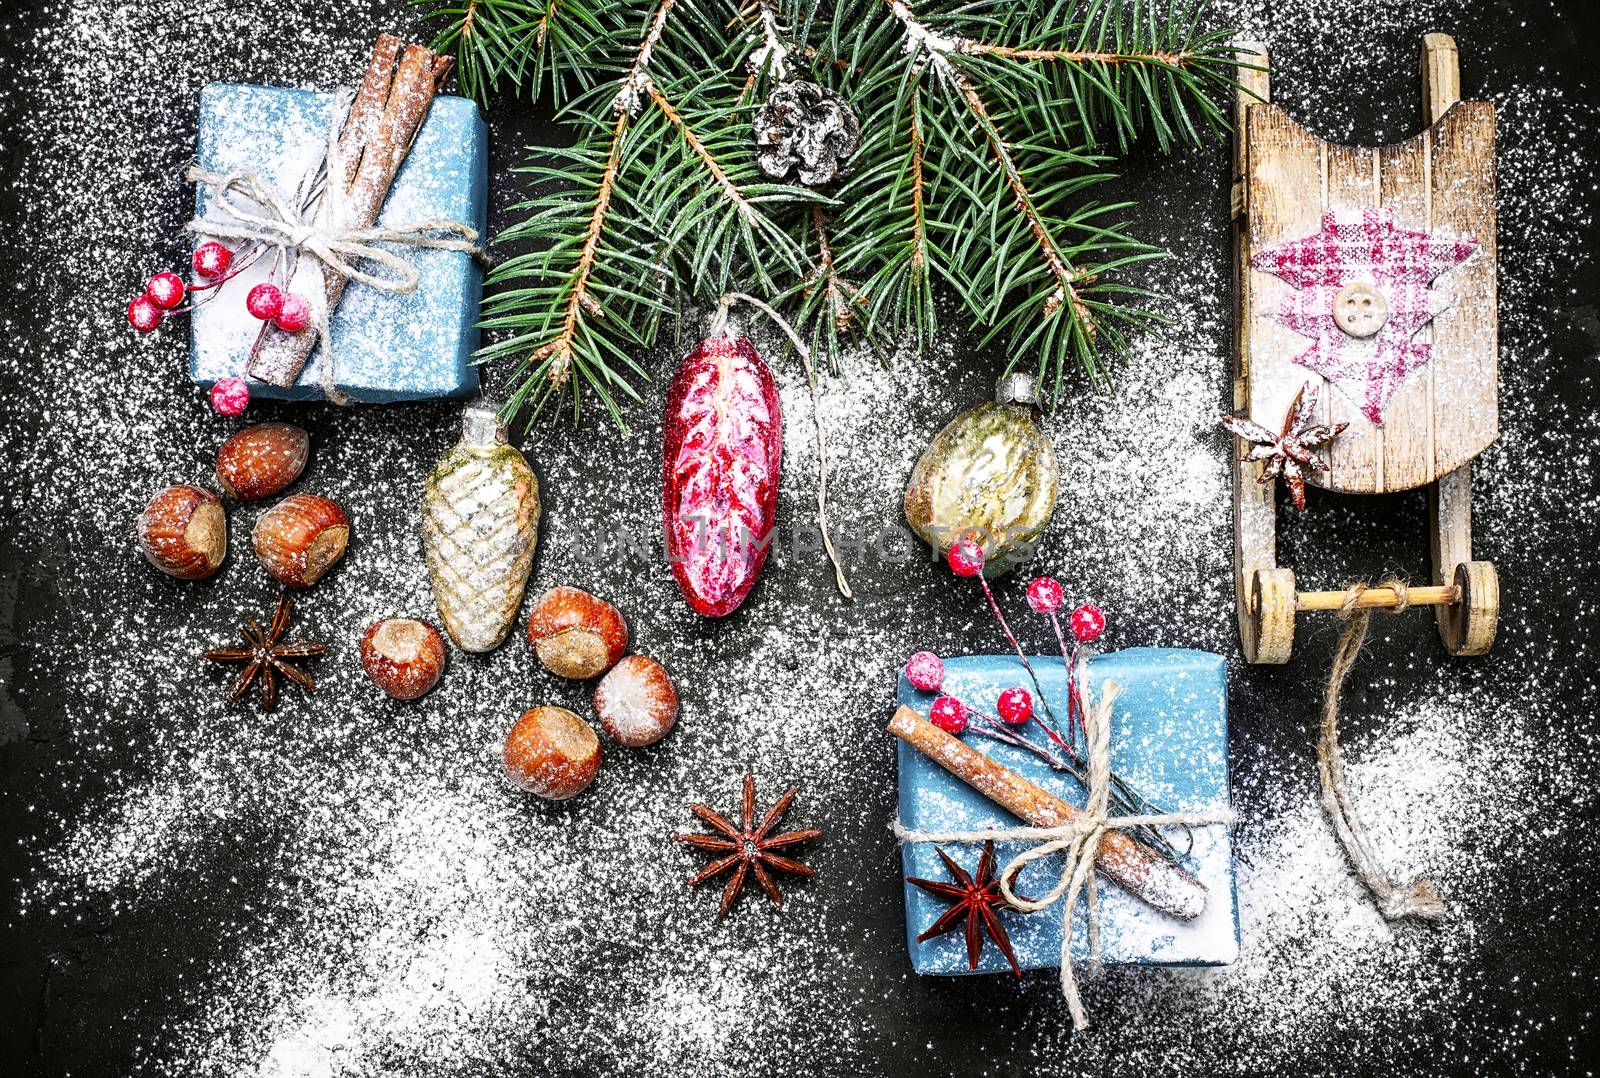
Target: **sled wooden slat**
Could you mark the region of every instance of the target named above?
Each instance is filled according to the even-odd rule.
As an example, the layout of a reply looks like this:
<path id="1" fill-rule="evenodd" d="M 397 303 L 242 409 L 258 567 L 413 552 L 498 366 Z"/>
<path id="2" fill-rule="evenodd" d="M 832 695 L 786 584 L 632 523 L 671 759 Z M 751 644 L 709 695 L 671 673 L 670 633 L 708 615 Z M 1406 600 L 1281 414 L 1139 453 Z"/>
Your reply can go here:
<path id="1" fill-rule="evenodd" d="M 1383 432 L 1367 422 L 1358 410 L 1359 403 L 1324 381 L 1322 393 L 1331 421 L 1349 423 L 1348 429 L 1328 446 L 1326 457 L 1331 469 L 1326 473 L 1313 473 L 1309 478 L 1311 482 L 1333 489 L 1365 491 L 1383 489 Z M 1323 208 L 1375 209 L 1379 207 L 1378 154 L 1375 150 L 1324 144 L 1325 177 Z M 1292 352 L 1289 358 L 1294 370 L 1310 373 L 1292 362 Z"/>
<path id="2" fill-rule="evenodd" d="M 1383 487 L 1392 490 L 1410 489 L 1426 484 L 1434 479 L 1435 366 L 1432 361 L 1405 381 L 1389 403 L 1380 437 L 1385 449 Z M 1392 211 L 1399 227 L 1427 231 L 1430 227 L 1428 181 L 1429 140 L 1415 139 L 1379 150 L 1381 203 Z M 1431 341 L 1432 325 L 1423 326 L 1414 339 L 1421 342 Z"/>
<path id="3" fill-rule="evenodd" d="M 1477 257 L 1446 276 L 1443 283 L 1455 292 L 1457 303 L 1433 321 L 1433 357 L 1435 393 L 1433 479 L 1443 475 L 1473 459 L 1494 441 L 1498 428 L 1496 249 L 1495 245 L 1494 108 L 1490 102 L 1466 101 L 1455 104 L 1429 132 L 1431 167 L 1431 220 L 1434 227 L 1473 236 L 1481 243 Z"/>

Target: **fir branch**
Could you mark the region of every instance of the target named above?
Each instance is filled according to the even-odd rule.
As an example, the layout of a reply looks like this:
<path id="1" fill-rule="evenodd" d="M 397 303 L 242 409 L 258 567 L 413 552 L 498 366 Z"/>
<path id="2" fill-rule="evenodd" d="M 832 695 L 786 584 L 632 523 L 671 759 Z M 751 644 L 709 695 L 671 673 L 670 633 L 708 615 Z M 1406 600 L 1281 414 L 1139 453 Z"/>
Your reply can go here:
<path id="1" fill-rule="evenodd" d="M 509 412 L 540 405 L 558 390 L 597 395 L 620 423 L 618 403 L 644 374 L 635 358 L 679 299 L 759 290 L 810 336 L 816 358 L 836 358 L 848 334 L 861 332 L 874 346 L 893 335 L 925 348 L 936 328 L 935 283 L 953 294 L 984 343 L 1004 341 L 1014 364 L 1031 365 L 1054 396 L 1075 367 L 1097 385 L 1148 315 L 1145 294 L 1120 278 L 1124 270 L 1162 253 L 1133 239 L 1121 204 L 1101 205 L 1089 193 L 1110 177 L 1098 145 L 1126 146 L 1147 135 L 1162 149 L 1196 142 L 1228 121 L 1213 94 L 1231 85 L 1234 60 L 1227 31 L 1203 26 L 1207 0 L 420 0 L 448 24 L 440 40 L 457 51 L 464 88 L 478 96 L 498 85 L 570 97 L 556 117 L 577 134 L 571 149 L 539 148 L 523 170 L 537 186 L 503 239 L 535 245 L 503 261 L 491 278 L 483 326 L 511 335 L 490 341 L 480 359 L 515 358 Z M 850 174 L 825 195 L 770 181 L 759 172 L 749 118 L 755 105 L 778 81 L 809 78 L 845 96 L 861 119 L 861 143 Z"/>
<path id="2" fill-rule="evenodd" d="M 910 267 L 915 273 L 924 274 L 927 260 L 927 234 L 924 208 L 925 192 L 924 161 L 925 145 L 920 116 L 920 96 L 914 93 L 909 99 L 908 122 L 909 143 L 908 148 L 908 166 L 911 177 L 911 242 Z"/>
<path id="3" fill-rule="evenodd" d="M 1024 222 L 1055 285 L 1042 304 L 1042 316 L 1049 320 L 1065 302 L 1076 332 L 1092 343 L 1096 335 L 1094 318 L 1077 293 L 1078 274 L 1058 244 L 1050 226 L 1036 206 L 1035 199 L 1013 153 L 972 78 L 949 62 L 947 55 L 962 48 L 964 39 L 940 34 L 919 21 L 904 0 L 885 0 L 905 31 L 909 48 L 926 49 L 929 65 L 938 77 L 955 89 L 981 131 L 1003 175 L 1016 210 Z"/>
<path id="4" fill-rule="evenodd" d="M 599 318 L 604 312 L 590 293 L 589 286 L 612 198 L 621 155 L 623 137 L 629 122 L 628 114 L 618 112 L 613 130 L 605 166 L 596 189 L 595 202 L 576 265 L 572 272 L 572 286 L 560 335 L 555 340 L 535 349 L 532 359 L 536 364 L 549 356 L 548 380 L 558 387 L 564 384 L 569 376 L 575 338 L 581 312 Z"/>
<path id="5" fill-rule="evenodd" d="M 543 43 L 537 36 L 537 23 L 542 14 L 539 3 L 528 0 L 467 0 L 463 3 L 433 4 L 428 0 L 411 0 L 416 4 L 428 4 L 430 8 L 423 16 L 424 21 L 445 21 L 447 25 L 434 38 L 432 48 L 440 53 L 453 52 L 457 62 L 456 73 L 463 92 L 481 101 L 498 89 L 503 79 L 520 88 L 531 56 Z"/>
<path id="6" fill-rule="evenodd" d="M 660 0 L 640 42 L 633 62 L 623 79 L 612 106 L 615 111 L 631 116 L 636 116 L 642 106 L 645 93 L 654 91 L 654 84 L 648 70 L 656 47 L 666 26 L 668 18 L 674 6 L 675 0 Z"/>
<path id="7" fill-rule="evenodd" d="M 828 234 L 828 219 L 825 207 L 814 204 L 811 209 L 811 224 L 818 248 L 818 263 L 810 280 L 811 290 L 820 292 L 826 305 L 826 310 L 837 333 L 847 333 L 855 319 L 854 307 L 861 303 L 860 291 L 837 272 L 834 248 Z"/>
<path id="8" fill-rule="evenodd" d="M 728 174 L 662 93 L 658 87 L 652 83 L 647 88 L 652 101 L 683 139 L 686 145 L 704 166 L 711 179 L 729 202 L 747 222 L 753 222 L 757 215 L 749 201 L 729 178 Z"/>
<path id="9" fill-rule="evenodd" d="M 1075 286 L 1078 276 L 1054 238 L 1050 227 L 1036 207 L 1034 197 L 1005 139 L 997 127 L 980 93 L 970 78 L 956 71 L 952 78 L 961 96 L 983 133 L 1001 169 L 1017 210 L 1025 222 L 1056 285 L 1044 302 L 1043 315 L 1048 318 L 1053 316 L 1064 301 L 1068 303 L 1071 316 L 1091 342 L 1096 332 L 1091 314 L 1079 297 Z"/>

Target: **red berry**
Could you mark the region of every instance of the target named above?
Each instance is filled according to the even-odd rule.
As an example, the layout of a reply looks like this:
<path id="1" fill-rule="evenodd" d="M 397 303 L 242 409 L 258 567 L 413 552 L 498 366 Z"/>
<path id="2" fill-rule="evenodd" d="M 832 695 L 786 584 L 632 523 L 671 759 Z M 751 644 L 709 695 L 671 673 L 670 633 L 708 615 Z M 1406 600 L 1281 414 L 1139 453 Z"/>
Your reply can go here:
<path id="1" fill-rule="evenodd" d="M 198 246 L 192 255 L 192 265 L 195 272 L 203 278 L 214 279 L 228 273 L 234 253 L 220 242 L 209 241 Z"/>
<path id="2" fill-rule="evenodd" d="M 252 316 L 261 320 L 268 320 L 277 316 L 283 306 L 285 296 L 278 287 L 269 283 L 261 283 L 252 288 L 246 298 L 246 308 Z"/>
<path id="3" fill-rule="evenodd" d="M 156 329 L 161 323 L 165 314 L 148 295 L 141 295 L 130 302 L 127 309 L 127 317 L 130 324 L 141 333 L 147 333 Z"/>
<path id="4" fill-rule="evenodd" d="M 1070 626 L 1073 636 L 1081 643 L 1088 643 L 1096 639 L 1103 633 L 1106 623 L 1104 613 L 1094 604 L 1083 604 L 1075 609 L 1070 618 Z"/>
<path id="5" fill-rule="evenodd" d="M 947 561 L 952 572 L 961 577 L 975 577 L 981 573 L 985 562 L 985 556 L 981 546 L 974 539 L 966 538 L 960 540 L 951 546 L 947 554 Z"/>
<path id="6" fill-rule="evenodd" d="M 250 392 L 247 384 L 243 379 L 234 377 L 217 381 L 210 390 L 210 400 L 215 411 L 225 416 L 236 416 L 244 412 L 250 401 Z"/>
<path id="7" fill-rule="evenodd" d="M 1033 715 L 1033 704 L 1031 696 L 1025 689 L 1018 687 L 1003 690 L 997 698 L 996 709 L 998 716 L 1007 723 L 1013 725 L 1024 725 Z"/>
<path id="8" fill-rule="evenodd" d="M 1039 577 L 1031 581 L 1026 590 L 1027 599 L 1030 606 L 1035 612 L 1043 614 L 1052 614 L 1060 608 L 1064 601 L 1064 592 L 1061 584 L 1052 577 Z"/>
<path id="9" fill-rule="evenodd" d="M 310 323 L 311 315 L 309 303 L 304 297 L 293 293 L 283 295 L 280 309 L 274 319 L 274 323 L 278 328 L 290 332 L 298 332 L 305 329 Z"/>
<path id="10" fill-rule="evenodd" d="M 926 651 L 919 651 L 911 656 L 905 666 L 905 677 L 918 691 L 935 692 L 941 688 L 944 672 L 943 661 L 936 654 Z"/>
<path id="11" fill-rule="evenodd" d="M 169 271 L 163 271 L 152 276 L 147 283 L 145 294 L 155 305 L 163 310 L 170 310 L 182 303 L 186 292 L 185 285 L 181 277 Z"/>
<path id="12" fill-rule="evenodd" d="M 943 695 L 935 701 L 930 710 L 929 717 L 931 722 L 940 729 L 949 734 L 958 735 L 967 727 L 969 719 L 966 707 L 958 699 Z"/>

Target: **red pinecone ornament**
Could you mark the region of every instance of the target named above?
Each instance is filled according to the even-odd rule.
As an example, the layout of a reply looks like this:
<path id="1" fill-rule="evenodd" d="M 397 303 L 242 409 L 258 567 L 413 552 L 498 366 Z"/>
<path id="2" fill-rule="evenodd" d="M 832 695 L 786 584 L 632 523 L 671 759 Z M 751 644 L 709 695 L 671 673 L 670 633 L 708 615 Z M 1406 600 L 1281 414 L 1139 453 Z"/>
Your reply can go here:
<path id="1" fill-rule="evenodd" d="M 701 340 L 680 366 L 669 389 L 663 452 L 663 511 L 669 563 L 683 593 L 696 613 L 710 617 L 723 617 L 737 608 L 749 594 L 768 555 L 775 522 L 782 452 L 781 403 L 772 373 L 746 338 L 714 337 Z"/>

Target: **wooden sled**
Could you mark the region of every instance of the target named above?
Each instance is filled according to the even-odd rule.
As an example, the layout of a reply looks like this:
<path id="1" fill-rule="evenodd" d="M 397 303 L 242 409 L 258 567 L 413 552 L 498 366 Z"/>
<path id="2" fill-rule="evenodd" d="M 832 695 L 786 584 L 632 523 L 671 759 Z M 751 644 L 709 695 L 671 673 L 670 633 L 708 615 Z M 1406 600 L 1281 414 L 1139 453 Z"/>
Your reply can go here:
<path id="1" fill-rule="evenodd" d="M 1495 637 L 1499 605 L 1498 578 L 1492 562 L 1471 560 L 1471 461 L 1495 440 L 1498 425 L 1494 143 L 1495 114 L 1491 102 L 1461 101 L 1457 47 L 1447 34 L 1428 34 L 1422 44 L 1422 96 L 1427 129 L 1406 142 L 1376 149 L 1331 145 L 1311 134 L 1271 102 L 1266 70 L 1238 69 L 1237 128 L 1233 208 L 1236 262 L 1235 410 L 1274 428 L 1299 386 L 1322 378 L 1293 361 L 1307 341 L 1270 317 L 1284 280 L 1250 266 L 1252 252 L 1316 232 L 1326 208 L 1391 208 L 1399 225 L 1424 231 L 1443 228 L 1478 239 L 1479 255 L 1448 276 L 1457 301 L 1420 330 L 1415 339 L 1432 343 L 1430 360 L 1406 378 L 1386 408 L 1381 427 L 1370 422 L 1350 399 L 1323 381 L 1318 420 L 1350 424 L 1322 453 L 1330 470 L 1306 475 L 1310 483 L 1346 493 L 1386 493 L 1427 486 L 1434 586 L 1407 589 L 1408 605 L 1434 605 L 1443 643 L 1453 655 L 1483 655 Z M 1349 592 L 1297 592 L 1293 570 L 1276 564 L 1276 484 L 1258 483 L 1264 464 L 1243 460 L 1249 444 L 1236 438 L 1233 482 L 1237 613 L 1244 655 L 1252 663 L 1285 663 L 1291 655 L 1297 611 L 1342 609 Z M 1361 607 L 1397 606 L 1400 598 L 1393 589 L 1373 588 L 1360 597 Z M 1266 68 L 1266 51 L 1244 46 L 1241 61 Z"/>

